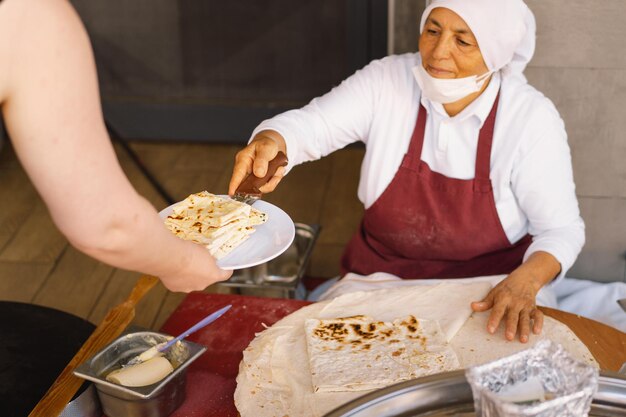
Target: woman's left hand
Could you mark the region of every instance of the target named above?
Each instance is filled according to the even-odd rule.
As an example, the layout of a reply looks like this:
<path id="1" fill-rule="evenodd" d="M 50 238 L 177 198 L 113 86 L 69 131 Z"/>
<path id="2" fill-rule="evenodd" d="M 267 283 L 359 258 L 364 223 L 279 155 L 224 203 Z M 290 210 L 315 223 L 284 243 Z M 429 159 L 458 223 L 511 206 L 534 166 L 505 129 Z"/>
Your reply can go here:
<path id="1" fill-rule="evenodd" d="M 502 320 L 505 324 L 505 336 L 507 340 L 513 341 L 519 329 L 519 341 L 526 344 L 529 336 L 532 318 L 532 331 L 536 334 L 541 333 L 543 322 L 543 313 L 536 307 L 535 300 L 537 292 L 528 282 L 528 278 L 521 274 L 513 273 L 494 287 L 481 302 L 473 302 L 471 306 L 474 311 L 480 312 L 492 309 L 487 326 L 488 333 L 493 334 Z"/>
<path id="2" fill-rule="evenodd" d="M 471 304 L 473 311 L 480 312 L 492 309 L 487 325 L 487 331 L 493 335 L 502 321 L 505 326 L 505 336 L 507 340 L 513 341 L 516 334 L 519 334 L 519 339 L 523 344 L 528 341 L 532 325 L 533 334 L 540 334 L 543 324 L 543 313 L 536 307 L 536 297 L 541 287 L 552 280 L 560 271 L 560 264 L 553 256 L 545 252 L 536 252 L 531 255 L 528 260 L 492 289 L 483 300 Z"/>

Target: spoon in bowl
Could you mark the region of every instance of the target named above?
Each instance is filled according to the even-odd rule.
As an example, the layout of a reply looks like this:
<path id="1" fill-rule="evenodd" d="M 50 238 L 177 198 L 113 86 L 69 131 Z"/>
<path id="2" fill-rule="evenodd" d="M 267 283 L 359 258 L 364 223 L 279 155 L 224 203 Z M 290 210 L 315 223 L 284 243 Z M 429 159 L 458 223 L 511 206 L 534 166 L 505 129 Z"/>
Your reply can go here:
<path id="1" fill-rule="evenodd" d="M 177 342 L 206 326 L 216 320 L 230 309 L 233 305 L 228 305 L 212 313 L 176 337 L 169 341 L 158 344 L 150 348 L 133 358 L 122 367 L 132 366 L 144 362 L 157 356 L 160 356 Z"/>

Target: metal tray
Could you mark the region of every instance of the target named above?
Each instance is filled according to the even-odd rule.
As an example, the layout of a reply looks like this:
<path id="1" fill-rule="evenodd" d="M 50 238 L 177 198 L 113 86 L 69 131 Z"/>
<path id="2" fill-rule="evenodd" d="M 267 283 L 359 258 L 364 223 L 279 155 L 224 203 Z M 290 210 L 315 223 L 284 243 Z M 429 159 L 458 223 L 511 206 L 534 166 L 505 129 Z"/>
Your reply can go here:
<path id="1" fill-rule="evenodd" d="M 104 389 L 114 393 L 115 395 L 125 399 L 146 400 L 151 398 L 162 391 L 169 383 L 180 375 L 184 375 L 187 367 L 205 351 L 206 347 L 187 340 L 182 341 L 175 358 L 172 353 L 174 347 L 169 350 L 166 356 L 174 365 L 174 371 L 162 380 L 151 385 L 136 387 L 126 387 L 108 381 L 105 376 L 112 370 L 118 368 L 132 358 L 158 343 L 167 341 L 168 335 L 161 333 L 149 331 L 126 331 L 119 337 L 76 368 L 74 374 L 79 377 L 95 383 L 98 390 Z"/>
<path id="2" fill-rule="evenodd" d="M 319 225 L 310 225 L 302 223 L 295 223 L 295 237 L 291 246 L 282 254 L 269 262 L 256 266 L 235 271 L 232 277 L 227 281 L 219 283 L 220 286 L 246 288 L 265 288 L 290 289 L 295 288 L 300 280 L 304 275 L 309 262 L 316 241 L 321 229 Z"/>
<path id="3" fill-rule="evenodd" d="M 354 400 L 328 413 L 325 417 L 443 417 L 447 416 L 462 417 L 475 416 L 472 392 L 470 386 L 465 377 L 464 370 L 460 370 L 426 377 L 404 382 L 372 392 Z M 599 380 L 598 391 L 594 397 L 591 410 L 589 416 L 615 417 L 626 416 L 626 376 L 610 372 L 601 372 Z"/>

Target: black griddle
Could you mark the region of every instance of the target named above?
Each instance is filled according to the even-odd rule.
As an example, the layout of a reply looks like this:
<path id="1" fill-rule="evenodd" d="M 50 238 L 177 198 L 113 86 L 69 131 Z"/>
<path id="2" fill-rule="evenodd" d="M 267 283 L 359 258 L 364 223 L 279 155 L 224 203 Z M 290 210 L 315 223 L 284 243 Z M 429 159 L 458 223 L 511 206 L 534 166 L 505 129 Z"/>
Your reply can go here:
<path id="1" fill-rule="evenodd" d="M 22 417 L 27 416 L 57 377 L 76 353 L 95 328 L 93 324 L 74 315 L 47 307 L 24 303 L 0 301 L 0 417 Z M 84 391 L 89 384 L 85 383 L 76 394 L 75 397 Z"/>

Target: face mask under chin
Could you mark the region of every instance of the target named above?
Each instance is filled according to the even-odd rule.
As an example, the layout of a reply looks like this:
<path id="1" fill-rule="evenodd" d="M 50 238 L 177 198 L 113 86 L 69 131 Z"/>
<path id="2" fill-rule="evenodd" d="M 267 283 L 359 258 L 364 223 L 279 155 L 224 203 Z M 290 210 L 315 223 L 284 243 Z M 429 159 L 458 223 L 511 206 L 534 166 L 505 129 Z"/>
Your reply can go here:
<path id="1" fill-rule="evenodd" d="M 434 102 L 445 104 L 452 103 L 479 91 L 483 86 L 485 82 L 493 72 L 493 70 L 479 76 L 474 75 L 469 77 L 449 79 L 443 79 L 432 77 L 424 68 L 420 63 L 412 69 L 415 78 L 422 92 L 423 96 Z"/>

